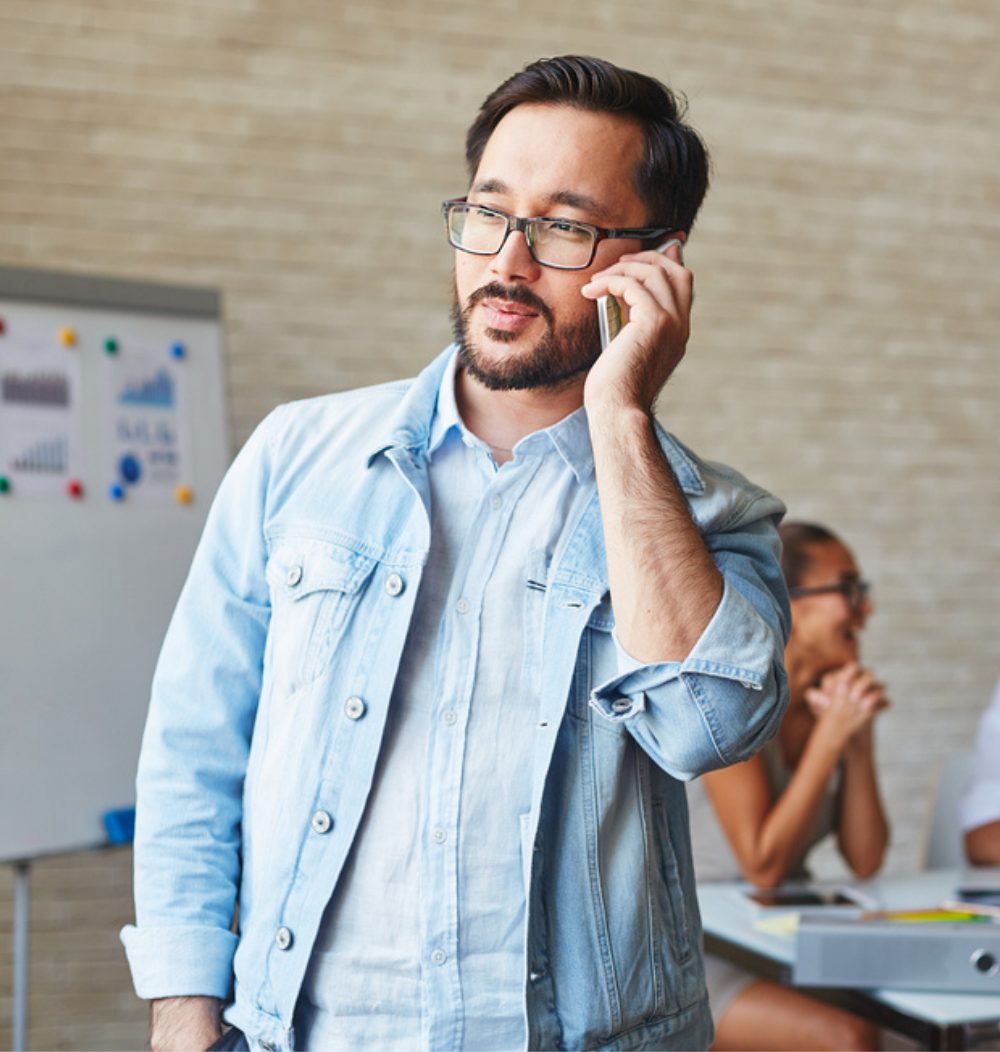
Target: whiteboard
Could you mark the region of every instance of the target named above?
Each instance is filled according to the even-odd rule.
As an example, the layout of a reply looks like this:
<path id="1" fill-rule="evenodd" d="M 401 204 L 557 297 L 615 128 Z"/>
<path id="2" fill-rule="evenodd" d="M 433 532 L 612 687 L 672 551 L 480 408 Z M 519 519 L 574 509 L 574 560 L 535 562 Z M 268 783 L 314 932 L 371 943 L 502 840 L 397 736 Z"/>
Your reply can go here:
<path id="1" fill-rule="evenodd" d="M 219 297 L 214 290 L 130 282 L 0 267 L 0 862 L 104 844 L 104 812 L 134 806 L 137 759 L 156 657 L 215 491 L 229 461 Z"/>

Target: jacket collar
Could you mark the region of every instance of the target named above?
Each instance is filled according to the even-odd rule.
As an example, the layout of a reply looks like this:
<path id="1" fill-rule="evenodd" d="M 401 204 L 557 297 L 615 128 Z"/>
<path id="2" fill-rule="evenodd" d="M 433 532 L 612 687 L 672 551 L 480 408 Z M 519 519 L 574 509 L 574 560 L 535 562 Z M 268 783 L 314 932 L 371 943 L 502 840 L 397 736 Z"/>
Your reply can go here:
<path id="1" fill-rule="evenodd" d="M 449 393 L 438 403 L 446 378 L 454 378 L 454 360 L 458 346 L 451 344 L 424 368 L 411 383 L 395 411 L 367 449 L 366 464 L 370 467 L 378 455 L 393 449 L 403 449 L 426 456 L 438 445 L 452 424 L 461 424 L 454 398 L 453 382 Z M 593 459 L 585 412 L 577 411 L 547 430 L 548 437 L 582 483 L 593 475 Z M 705 485 L 698 467 L 685 448 L 656 421 L 656 435 L 681 488 L 688 497 L 704 494 Z M 434 423 L 439 414 L 439 427 Z"/>

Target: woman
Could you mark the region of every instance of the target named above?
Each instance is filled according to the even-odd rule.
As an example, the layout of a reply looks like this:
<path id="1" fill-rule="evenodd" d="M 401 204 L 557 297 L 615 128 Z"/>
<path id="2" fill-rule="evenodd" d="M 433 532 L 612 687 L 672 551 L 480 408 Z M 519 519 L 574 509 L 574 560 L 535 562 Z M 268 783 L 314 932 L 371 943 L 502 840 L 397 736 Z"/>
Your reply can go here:
<path id="1" fill-rule="evenodd" d="M 869 878 L 880 867 L 889 834 L 875 775 L 872 729 L 875 715 L 888 705 L 883 686 L 859 662 L 859 635 L 872 608 L 852 552 L 827 528 L 791 521 L 782 526 L 782 566 L 791 596 L 792 628 L 785 653 L 791 701 L 775 739 L 749 761 L 709 774 L 688 787 L 696 873 L 699 882 L 745 879 L 760 887 L 773 887 L 784 880 L 808 877 L 803 862 L 811 846 L 834 831 L 841 855 L 858 878 Z M 706 965 L 718 1049 L 876 1049 L 877 1030 L 862 1020 L 708 955 Z"/>

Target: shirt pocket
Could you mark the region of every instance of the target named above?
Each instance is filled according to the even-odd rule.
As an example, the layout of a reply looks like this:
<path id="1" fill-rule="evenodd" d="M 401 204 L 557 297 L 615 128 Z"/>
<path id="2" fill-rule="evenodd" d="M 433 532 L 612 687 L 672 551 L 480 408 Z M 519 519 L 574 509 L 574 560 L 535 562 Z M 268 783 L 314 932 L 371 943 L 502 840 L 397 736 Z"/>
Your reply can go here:
<path id="1" fill-rule="evenodd" d="M 346 544 L 304 538 L 282 540 L 272 550 L 266 568 L 272 611 L 269 639 L 270 676 L 290 694 L 321 676 L 329 666 L 344 631 L 351 619 L 377 563 L 374 558 Z"/>

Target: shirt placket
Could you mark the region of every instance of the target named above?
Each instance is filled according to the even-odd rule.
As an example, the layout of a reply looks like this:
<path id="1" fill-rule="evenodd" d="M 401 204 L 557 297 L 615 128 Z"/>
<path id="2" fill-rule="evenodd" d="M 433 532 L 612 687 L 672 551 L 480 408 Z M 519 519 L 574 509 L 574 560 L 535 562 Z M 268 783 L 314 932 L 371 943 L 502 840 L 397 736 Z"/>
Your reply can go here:
<path id="1" fill-rule="evenodd" d="M 424 987 L 429 1014 L 424 1021 L 425 1047 L 435 1050 L 462 1048 L 464 1016 L 459 951 L 459 827 L 465 779 L 484 772 L 466 772 L 463 767 L 480 642 L 480 625 L 488 584 L 496 566 L 515 507 L 538 468 L 540 457 L 523 458 L 497 470 L 488 454 L 479 448 L 469 453 L 476 456 L 488 477 L 460 554 L 446 604 L 442 628 L 442 651 L 438 664 L 441 688 L 432 708 L 423 827 L 421 839 L 422 933 Z"/>

